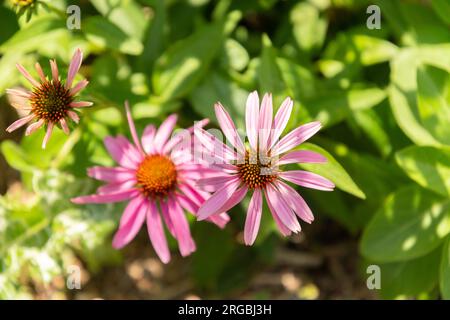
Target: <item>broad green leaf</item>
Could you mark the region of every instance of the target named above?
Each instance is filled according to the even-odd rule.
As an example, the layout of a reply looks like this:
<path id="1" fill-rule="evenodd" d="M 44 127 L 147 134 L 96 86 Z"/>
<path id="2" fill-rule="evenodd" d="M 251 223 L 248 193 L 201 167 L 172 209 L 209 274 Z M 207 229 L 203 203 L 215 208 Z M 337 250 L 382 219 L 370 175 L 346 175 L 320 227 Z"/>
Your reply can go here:
<path id="1" fill-rule="evenodd" d="M 357 50 L 360 55 L 359 58 L 363 65 L 368 65 L 377 64 L 386 61 L 390 60 L 398 51 L 398 47 L 392 43 L 388 41 L 381 39 L 364 35 L 355 35 L 351 38 L 356 50 Z"/>
<path id="2" fill-rule="evenodd" d="M 409 176 L 412 179 L 422 186 L 445 196 L 450 197 L 450 148 L 445 148 L 439 149 L 434 147 L 418 146 L 412 146 L 396 153 L 396 160 L 399 165 Z"/>
<path id="3" fill-rule="evenodd" d="M 344 120 L 347 116 L 356 111 L 372 108 L 382 102 L 386 97 L 386 92 L 378 88 L 374 87 L 372 88 L 356 89 L 333 91 L 329 91 L 304 101 L 304 105 L 308 112 L 310 119 L 317 120 L 321 122 L 325 127 L 330 126 Z"/>
<path id="4" fill-rule="evenodd" d="M 418 111 L 420 121 L 430 134 L 443 144 L 450 145 L 450 128 L 449 124 L 450 114 L 450 73 L 441 69 L 426 65 L 419 68 L 417 76 L 418 96 Z"/>
<path id="5" fill-rule="evenodd" d="M 303 143 L 299 149 L 313 151 L 321 154 L 326 157 L 328 161 L 327 163 L 315 164 L 303 163 L 299 165 L 303 168 L 309 171 L 316 173 L 325 177 L 335 183 L 336 187 L 359 198 L 365 199 L 366 197 L 363 191 L 359 188 L 346 171 L 332 155 L 320 147 L 310 143 Z"/>
<path id="6" fill-rule="evenodd" d="M 450 3 L 446 0 L 431 0 L 431 5 L 433 9 L 434 9 L 436 13 L 443 21 L 449 25 L 450 25 Z"/>
<path id="7" fill-rule="evenodd" d="M 136 38 L 128 35 L 108 20 L 99 16 L 92 16 L 83 21 L 83 30 L 87 39 L 95 46 L 102 50 L 106 49 L 106 48 L 122 52 L 123 53 L 133 55 L 138 55 L 142 53 L 143 49 L 142 43 Z"/>
<path id="8" fill-rule="evenodd" d="M 286 59 L 277 57 L 276 60 L 277 65 L 281 74 L 281 76 L 287 88 L 289 95 L 295 100 L 304 101 L 302 100 L 313 96 L 316 92 L 316 80 L 312 71 L 298 64 L 291 60 Z"/>
<path id="9" fill-rule="evenodd" d="M 447 239 L 443 247 L 442 255 L 441 259 L 440 268 L 440 290 L 441 294 L 444 299 L 449 300 L 450 298 L 450 237 L 447 237 Z"/>
<path id="10" fill-rule="evenodd" d="M 390 195 L 364 231 L 360 245 L 361 254 L 376 262 L 395 262 L 409 260 L 423 256 L 439 246 L 450 231 L 450 201 L 422 188 L 415 186 L 408 186 L 397 191 Z"/>
<path id="11" fill-rule="evenodd" d="M 327 28 L 327 21 L 321 17 L 318 9 L 314 6 L 308 3 L 299 3 L 293 7 L 290 13 L 290 21 L 293 26 L 293 31 L 294 37 L 299 48 L 303 51 L 308 52 L 312 50 L 320 49 L 325 39 Z"/>
<path id="12" fill-rule="evenodd" d="M 3 155 L 7 161 L 9 165 L 17 170 L 32 172 L 33 168 L 28 161 L 28 157 L 21 147 L 14 142 L 10 140 L 6 140 L 1 143 L 1 150 Z"/>
<path id="13" fill-rule="evenodd" d="M 381 295 L 384 299 L 407 298 L 416 297 L 422 293 L 426 293 L 433 289 L 438 282 L 439 274 L 439 270 L 442 248 L 439 247 L 430 253 L 422 257 L 406 261 L 384 264 L 380 265 L 381 275 Z"/>
<path id="14" fill-rule="evenodd" d="M 419 145 L 434 145 L 438 146 L 445 144 L 442 137 L 433 136 L 422 123 L 419 112 L 416 94 L 417 90 L 417 71 L 420 66 L 424 64 L 428 64 L 445 70 L 450 72 L 450 45 L 445 44 L 425 46 L 418 48 L 410 48 L 401 50 L 399 54 L 391 61 L 391 85 L 389 89 L 389 99 L 394 116 L 399 126 L 410 139 L 415 143 Z"/>
<path id="15" fill-rule="evenodd" d="M 225 26 L 223 22 L 218 22 L 203 27 L 189 37 L 176 43 L 167 50 L 156 62 L 152 81 L 155 92 L 164 101 L 180 98 L 191 91 L 202 78 L 208 69 L 210 64 L 218 51 L 225 37 Z"/>
<path id="16" fill-rule="evenodd" d="M 231 38 L 230 38 L 225 41 L 223 51 L 224 54 L 221 55 L 221 58 L 225 66 L 229 66 L 235 70 L 241 71 L 248 65 L 249 61 L 249 56 L 245 48 L 237 41 Z"/>
<path id="17" fill-rule="evenodd" d="M 2 22 L 2 27 L 0 31 L 0 45 L 5 41 L 9 39 L 10 37 L 16 33 L 19 28 L 19 26 L 17 22 L 16 16 L 12 10 L 10 10 L 4 6 L 0 6 L 0 18 Z"/>

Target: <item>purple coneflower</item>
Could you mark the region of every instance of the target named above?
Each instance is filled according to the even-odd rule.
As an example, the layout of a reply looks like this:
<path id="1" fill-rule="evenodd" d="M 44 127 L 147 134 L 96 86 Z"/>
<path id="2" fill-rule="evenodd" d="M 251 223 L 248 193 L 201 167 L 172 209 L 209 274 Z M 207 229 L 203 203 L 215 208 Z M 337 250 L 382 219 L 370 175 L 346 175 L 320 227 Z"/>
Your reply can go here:
<path id="1" fill-rule="evenodd" d="M 198 185 L 219 187 L 217 191 L 201 206 L 198 212 L 198 219 L 202 220 L 219 212 L 227 211 L 240 202 L 249 191 L 253 193 L 249 205 L 245 223 L 244 238 L 245 244 L 250 245 L 254 243 L 259 229 L 262 211 L 263 193 L 274 219 L 281 233 L 285 236 L 299 232 L 301 228 L 296 216 L 310 224 L 314 218 L 310 209 L 298 192 L 284 181 L 305 187 L 326 191 L 331 191 L 335 188 L 333 183 L 320 175 L 301 170 L 282 171 L 279 166 L 296 163 L 320 163 L 328 161 L 325 157 L 315 152 L 304 150 L 289 151 L 296 147 L 314 135 L 321 127 L 320 122 L 311 122 L 296 128 L 278 141 L 289 120 L 293 105 L 293 101 L 289 98 L 285 99 L 273 120 L 272 94 L 264 94 L 260 109 L 258 95 L 256 91 L 249 95 L 246 105 L 246 128 L 249 145 L 247 149 L 243 143 L 230 116 L 220 103 L 215 104 L 216 117 L 225 136 L 237 152 L 207 132 L 202 129 L 196 129 L 195 134 L 206 149 L 215 156 L 215 167 L 220 167 L 226 175 L 218 177 L 203 179 Z"/>
<path id="2" fill-rule="evenodd" d="M 170 259 L 170 254 L 163 226 L 163 219 L 171 235 L 177 239 L 181 255 L 186 256 L 195 251 L 196 247 L 191 235 L 189 225 L 184 210 L 196 214 L 198 209 L 209 195 L 206 191 L 196 190 L 195 183 L 199 178 L 214 176 L 218 173 L 186 155 L 186 151 L 178 148 L 184 139 L 193 137 L 194 127 L 170 137 L 177 121 L 177 115 L 170 115 L 157 130 L 154 125 L 149 125 L 145 128 L 141 141 L 139 140 L 129 108 L 126 103 L 126 110 L 130 129 L 134 144 L 130 143 L 124 136 L 110 137 L 105 138 L 105 145 L 112 158 L 118 163 L 118 167 L 93 167 L 88 170 L 88 176 L 108 183 L 99 188 L 96 195 L 83 196 L 71 200 L 77 204 L 118 202 L 125 201 L 129 202 L 121 218 L 119 228 L 113 239 L 113 247 L 117 249 L 124 247 L 135 237 L 142 226 L 146 222 L 149 237 L 156 252 L 162 261 L 166 264 Z M 210 217 L 209 221 L 223 228 L 230 219 L 226 213 L 221 212 Z M 208 120 L 204 120 L 196 124 L 200 127 L 206 124 Z"/>
<path id="3" fill-rule="evenodd" d="M 11 105 L 16 108 L 28 112 L 26 116 L 14 122 L 6 130 L 11 132 L 31 122 L 32 122 L 27 128 L 25 134 L 29 135 L 45 125 L 47 127 L 45 136 L 43 141 L 42 148 L 45 148 L 55 125 L 59 125 L 66 134 L 70 133 L 68 122 L 68 118 L 72 119 L 75 123 L 79 123 L 79 117 L 74 108 L 80 108 L 92 106 L 92 102 L 80 101 L 75 101 L 75 95 L 88 85 L 88 81 L 84 79 L 73 86 L 73 81 L 82 63 L 82 51 L 77 49 L 70 63 L 66 82 L 60 81 L 58 68 L 55 60 L 50 60 L 52 79 L 47 79 L 39 63 L 34 64 L 40 79 L 40 82 L 28 73 L 22 65 L 17 64 L 18 69 L 31 84 L 33 87 L 31 91 L 19 89 L 7 89 L 7 91 Z"/>

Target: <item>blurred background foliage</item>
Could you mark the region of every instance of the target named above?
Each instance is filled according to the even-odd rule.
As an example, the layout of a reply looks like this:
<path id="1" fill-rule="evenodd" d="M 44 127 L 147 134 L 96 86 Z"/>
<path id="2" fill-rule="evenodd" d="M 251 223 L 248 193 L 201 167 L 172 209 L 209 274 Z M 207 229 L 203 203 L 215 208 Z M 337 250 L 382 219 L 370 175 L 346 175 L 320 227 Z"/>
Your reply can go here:
<path id="1" fill-rule="evenodd" d="M 104 0 L 76 1 L 81 9 L 81 30 L 69 30 L 66 26 L 68 0 L 49 1 L 41 0 L 21 9 L 7 0 L 0 7 L 0 123 L 3 129 L 18 116 L 5 97 L 5 88 L 28 85 L 15 68 L 18 61 L 31 70 L 36 60 L 49 71 L 48 58 L 56 58 L 64 73 L 75 48 L 82 48 L 86 56 L 81 72 L 91 82 L 82 95 L 95 106 L 83 112 L 81 124 L 68 136 L 56 131 L 45 151 L 40 149 L 43 131 L 27 138 L 1 133 L 1 152 L 8 165 L 2 162 L 0 209 L 0 299 L 31 298 L 60 278 L 65 279 L 68 265 L 78 264 L 94 276 L 101 271 L 124 263 L 123 252 L 113 251 L 110 242 L 123 206 L 119 205 L 74 206 L 69 200 L 73 196 L 92 192 L 97 185 L 86 177 L 86 168 L 95 165 L 113 165 L 101 142 L 105 136 L 119 133 L 128 134 L 122 106 L 125 99 L 130 100 L 139 131 L 148 123 L 159 124 L 169 113 L 179 112 L 181 127 L 189 126 L 194 121 L 208 116 L 216 128 L 213 103 L 221 100 L 239 126 L 243 125 L 245 99 L 249 91 L 272 92 L 277 107 L 286 95 L 295 99 L 294 112 L 288 130 L 310 120 L 320 120 L 325 127 L 318 136 L 300 148 L 318 150 L 330 160 L 326 165 L 301 165 L 306 169 L 319 173 L 335 182 L 337 190 L 331 193 L 300 190 L 312 207 L 316 220 L 312 226 L 304 226 L 301 238 L 281 239 L 266 212 L 255 247 L 244 247 L 241 240 L 247 202 L 231 212 L 232 222 L 223 232 L 203 223 L 191 223 L 198 252 L 179 262 L 192 284 L 193 291 L 203 297 L 239 297 L 251 279 L 264 269 L 277 264 L 280 250 L 309 252 L 319 256 L 341 237 L 350 240 L 349 250 L 354 257 L 351 274 L 365 287 L 367 264 L 378 264 L 381 269 L 381 288 L 370 297 L 395 298 L 450 298 L 450 3 L 446 0 L 309 0 L 305 1 L 283 0 Z M 368 30 L 366 9 L 371 3 L 381 7 L 381 29 Z M 153 251 L 145 238 L 139 252 Z M 251 298 L 271 298 L 269 293 L 255 292 Z M 339 236 L 331 237 L 333 228 L 343 229 Z M 359 251 L 353 251 L 351 244 L 357 244 Z M 360 298 L 347 293 L 344 298 Z M 312 293 L 309 297 L 328 297 Z"/>

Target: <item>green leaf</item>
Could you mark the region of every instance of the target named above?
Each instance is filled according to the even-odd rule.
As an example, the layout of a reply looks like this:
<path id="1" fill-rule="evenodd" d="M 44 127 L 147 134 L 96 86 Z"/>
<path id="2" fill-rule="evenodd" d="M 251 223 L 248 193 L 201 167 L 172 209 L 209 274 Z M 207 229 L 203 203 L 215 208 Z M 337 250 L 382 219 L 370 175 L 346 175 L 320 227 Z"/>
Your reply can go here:
<path id="1" fill-rule="evenodd" d="M 371 108 L 381 103 L 386 97 L 386 93 L 384 90 L 374 87 L 371 88 L 357 89 L 330 91 L 325 94 L 320 94 L 303 102 L 311 120 L 318 120 L 326 127 L 337 123 L 343 120 L 355 111 L 363 110 Z"/>
<path id="2" fill-rule="evenodd" d="M 442 249 L 439 247 L 430 253 L 422 257 L 406 261 L 386 264 L 382 264 L 380 267 L 381 271 L 381 295 L 384 299 L 407 298 L 415 297 L 423 293 L 427 293 L 435 287 L 438 282 L 439 274 L 439 268 Z"/>
<path id="3" fill-rule="evenodd" d="M 319 174 L 332 181 L 338 188 L 359 198 L 365 199 L 366 197 L 363 191 L 359 188 L 346 171 L 332 155 L 320 147 L 316 145 L 309 143 L 303 143 L 299 149 L 304 150 L 308 150 L 316 152 L 321 154 L 326 157 L 328 161 L 327 163 L 315 164 L 305 163 L 299 164 L 301 167 L 309 171 Z"/>
<path id="4" fill-rule="evenodd" d="M 398 51 L 398 47 L 392 43 L 388 41 L 381 39 L 364 35 L 355 35 L 351 37 L 352 42 L 360 56 L 358 57 L 363 65 L 369 65 L 376 64 L 390 60 Z"/>
<path id="5" fill-rule="evenodd" d="M 444 299 L 449 300 L 450 298 L 450 237 L 448 237 L 443 247 L 442 255 L 441 259 L 440 268 L 440 290 L 441 294 Z"/>
<path id="6" fill-rule="evenodd" d="M 119 51 L 126 54 L 135 55 L 141 54 L 143 50 L 143 44 L 136 38 L 130 37 L 115 25 L 103 17 L 97 16 L 92 16 L 83 21 L 83 31 L 90 42 L 100 49 L 104 50 L 106 48 Z"/>
<path id="7" fill-rule="evenodd" d="M 446 0 L 431 0 L 431 3 L 432 7 L 436 13 L 442 20 L 443 21 L 449 25 L 450 25 L 450 3 Z"/>
<path id="8" fill-rule="evenodd" d="M 409 176 L 412 179 L 422 186 L 445 196 L 450 197 L 450 148 L 444 148 L 440 149 L 433 147 L 428 147 L 412 146 L 396 153 L 396 160 L 399 165 Z"/>
<path id="9" fill-rule="evenodd" d="M 223 23 L 217 23 L 205 26 L 189 37 L 176 43 L 167 50 L 157 61 L 155 65 L 152 81 L 156 95 L 161 96 L 163 101 L 180 98 L 191 91 L 202 78 L 208 69 L 210 64 L 218 51 L 224 39 L 224 27 Z"/>
<path id="10" fill-rule="evenodd" d="M 391 195 L 376 214 L 364 231 L 360 245 L 361 253 L 368 258 L 377 262 L 393 262 L 409 260 L 420 257 L 430 252 L 441 244 L 444 238 L 450 231 L 450 201 L 438 196 L 433 193 L 415 186 L 409 186 L 400 189 Z"/>
<path id="11" fill-rule="evenodd" d="M 426 65 L 419 68 L 417 76 L 418 96 L 418 109 L 420 122 L 435 139 L 446 145 L 450 145 L 450 128 L 449 124 L 450 114 L 450 73 L 438 68 Z"/>
<path id="12" fill-rule="evenodd" d="M 221 58 L 225 67 L 229 66 L 230 67 L 237 71 L 241 71 L 246 68 L 248 64 L 250 59 L 248 54 L 245 48 L 237 41 L 231 38 L 230 38 L 225 41 L 223 51 L 224 53 Z"/>
<path id="13" fill-rule="evenodd" d="M 27 155 L 19 145 L 10 140 L 6 140 L 1 143 L 1 150 L 3 155 L 7 161 L 9 165 L 19 171 L 32 172 L 33 168 L 28 162 Z"/>

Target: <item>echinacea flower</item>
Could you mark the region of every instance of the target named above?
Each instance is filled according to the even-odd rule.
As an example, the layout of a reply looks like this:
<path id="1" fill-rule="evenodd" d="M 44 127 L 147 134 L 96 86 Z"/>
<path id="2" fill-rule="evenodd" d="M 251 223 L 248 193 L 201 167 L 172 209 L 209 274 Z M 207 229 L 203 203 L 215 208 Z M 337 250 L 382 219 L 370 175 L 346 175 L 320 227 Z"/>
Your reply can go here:
<path id="1" fill-rule="evenodd" d="M 118 167 L 93 167 L 88 170 L 88 176 L 108 183 L 98 189 L 97 194 L 75 198 L 71 201 L 78 204 L 119 202 L 129 201 L 120 221 L 119 228 L 113 239 L 113 247 L 119 249 L 128 244 L 137 234 L 145 221 L 152 245 L 161 260 L 166 264 L 171 259 L 163 225 L 164 220 L 169 231 L 178 242 L 179 248 L 182 256 L 186 256 L 195 251 L 196 247 L 191 235 L 188 222 L 184 210 L 195 214 L 210 193 L 195 189 L 195 181 L 202 177 L 208 177 L 218 173 L 194 161 L 192 157 L 186 157 L 186 151 L 177 148 L 183 139 L 193 137 L 193 127 L 189 129 L 170 137 L 177 120 L 177 115 L 170 115 L 157 130 L 154 125 L 149 125 L 145 128 L 141 141 L 139 140 L 129 108 L 126 103 L 126 111 L 129 125 L 134 144 L 130 143 L 124 136 L 108 137 L 104 141 L 107 149 L 114 160 L 118 163 Z M 219 213 L 210 217 L 209 221 L 223 228 L 229 220 L 227 213 Z M 195 124 L 200 127 L 206 124 L 207 119 Z"/>
<path id="2" fill-rule="evenodd" d="M 64 82 L 60 80 L 58 68 L 55 60 L 50 60 L 52 76 L 50 80 L 46 77 L 39 63 L 34 64 L 39 77 L 40 82 L 28 73 L 22 65 L 17 64 L 17 68 L 30 83 L 33 87 L 31 91 L 19 89 L 7 89 L 9 100 L 12 106 L 29 113 L 26 116 L 16 121 L 5 130 L 11 132 L 29 123 L 31 123 L 27 128 L 25 134 L 29 135 L 45 125 L 46 127 L 46 134 L 43 141 L 42 148 L 45 148 L 55 125 L 60 126 L 65 133 L 69 135 L 70 131 L 68 124 L 68 118 L 78 124 L 80 118 L 74 109 L 92 106 L 92 102 L 80 101 L 75 101 L 75 95 L 87 86 L 88 81 L 84 79 L 73 86 L 73 82 L 82 62 L 82 51 L 77 49 L 70 63 L 68 71 L 67 80 Z"/>
<path id="3" fill-rule="evenodd" d="M 280 166 L 288 164 L 301 163 L 321 163 L 327 160 L 324 156 L 314 152 L 305 150 L 290 151 L 314 135 L 321 127 L 320 122 L 311 122 L 296 128 L 278 141 L 289 120 L 293 105 L 293 101 L 286 97 L 273 120 L 272 94 L 264 94 L 260 109 L 258 95 L 256 91 L 249 95 L 246 105 L 246 130 L 250 148 L 245 147 L 230 116 L 220 103 L 215 104 L 215 112 L 220 126 L 225 136 L 237 152 L 209 133 L 201 129 L 196 129 L 195 134 L 202 143 L 204 147 L 216 157 L 214 166 L 221 167 L 226 176 L 203 179 L 198 185 L 212 185 L 221 187 L 199 208 L 198 219 L 203 220 L 218 212 L 227 211 L 240 202 L 248 192 L 252 192 L 245 223 L 244 234 L 244 241 L 246 245 L 253 245 L 259 229 L 262 212 L 263 200 L 263 193 L 274 219 L 281 233 L 285 236 L 302 231 L 297 217 L 310 224 L 314 218 L 310 208 L 296 190 L 284 181 L 304 187 L 327 191 L 331 191 L 335 188 L 332 182 L 321 176 L 307 171 L 297 170 L 282 171 Z"/>

